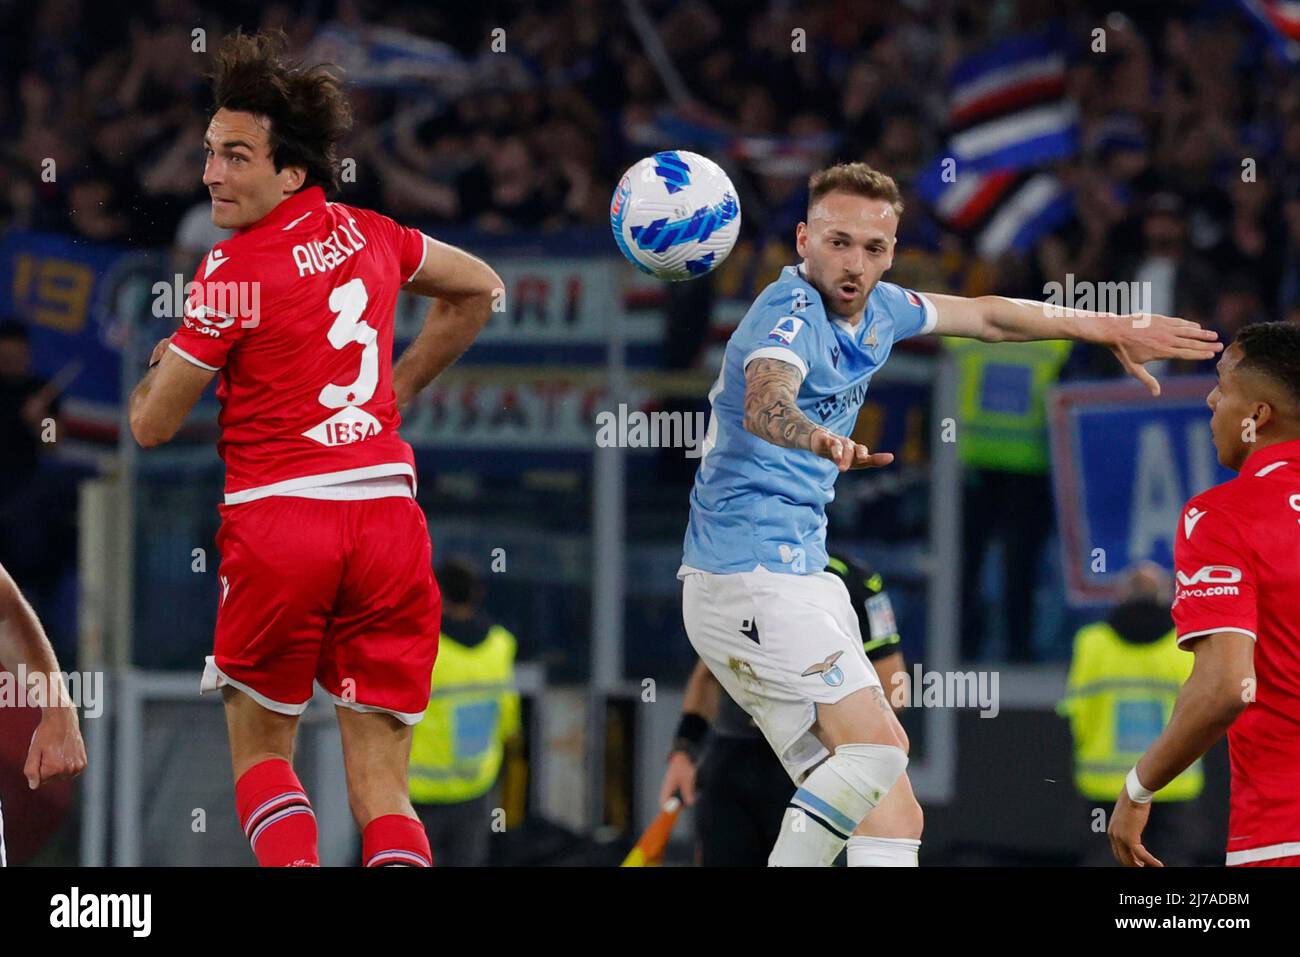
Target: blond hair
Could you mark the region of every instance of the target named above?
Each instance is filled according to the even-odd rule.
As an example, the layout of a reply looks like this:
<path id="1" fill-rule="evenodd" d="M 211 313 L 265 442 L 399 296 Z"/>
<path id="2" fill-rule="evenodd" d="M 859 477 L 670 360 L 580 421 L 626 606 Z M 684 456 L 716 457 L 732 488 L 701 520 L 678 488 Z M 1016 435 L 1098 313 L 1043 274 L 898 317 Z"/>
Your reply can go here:
<path id="1" fill-rule="evenodd" d="M 883 200 L 889 203 L 897 216 L 901 218 L 903 207 L 900 190 L 894 179 L 862 162 L 838 164 L 811 174 L 808 185 L 810 209 L 826 195 L 833 191 L 840 191 L 872 199 Z"/>

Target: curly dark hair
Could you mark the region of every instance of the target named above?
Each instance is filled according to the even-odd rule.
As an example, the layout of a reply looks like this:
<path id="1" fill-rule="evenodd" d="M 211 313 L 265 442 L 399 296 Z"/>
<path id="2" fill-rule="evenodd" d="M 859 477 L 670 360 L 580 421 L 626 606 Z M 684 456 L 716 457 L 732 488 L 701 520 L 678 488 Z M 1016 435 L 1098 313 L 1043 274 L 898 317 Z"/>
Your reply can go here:
<path id="1" fill-rule="evenodd" d="M 214 55 L 215 67 L 210 76 L 213 83 L 214 112 L 223 108 L 268 118 L 271 155 L 277 172 L 289 166 L 305 166 L 306 176 L 303 188 L 318 185 L 333 193 L 339 189 L 339 163 L 336 146 L 352 125 L 351 107 L 339 79 L 320 64 L 309 67 L 287 61 L 284 55 L 288 40 L 283 31 L 276 29 L 250 35 L 238 32 L 226 37 Z"/>
<path id="2" fill-rule="evenodd" d="M 1284 321 L 1274 321 L 1248 325 L 1240 330 L 1234 340 L 1244 354 L 1238 366 L 1264 374 L 1285 387 L 1293 400 L 1300 404 L 1300 325 Z"/>

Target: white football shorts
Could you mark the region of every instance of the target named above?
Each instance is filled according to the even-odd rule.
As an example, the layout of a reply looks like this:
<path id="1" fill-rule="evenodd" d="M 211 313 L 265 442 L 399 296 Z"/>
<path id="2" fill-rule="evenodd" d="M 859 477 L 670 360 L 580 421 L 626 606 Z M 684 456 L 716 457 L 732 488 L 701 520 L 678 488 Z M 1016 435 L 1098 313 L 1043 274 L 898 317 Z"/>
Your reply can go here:
<path id="1" fill-rule="evenodd" d="M 730 696 L 752 717 L 796 784 L 830 753 L 810 731 L 816 719 L 816 703 L 832 704 L 863 688 L 881 685 L 877 673 L 865 654 L 858 619 L 841 578 L 827 571 L 805 575 L 773 573 L 761 567 L 749 573 L 716 574 L 683 567 L 678 573 L 683 582 L 683 620 L 694 649 Z"/>

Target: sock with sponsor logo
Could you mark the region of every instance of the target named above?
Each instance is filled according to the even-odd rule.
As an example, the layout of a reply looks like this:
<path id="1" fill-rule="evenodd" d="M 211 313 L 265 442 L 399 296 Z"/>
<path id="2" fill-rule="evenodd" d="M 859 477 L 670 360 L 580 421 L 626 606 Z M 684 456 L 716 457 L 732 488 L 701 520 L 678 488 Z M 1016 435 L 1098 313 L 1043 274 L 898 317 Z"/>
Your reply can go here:
<path id="1" fill-rule="evenodd" d="M 769 857 L 769 866 L 831 866 L 860 822 L 883 798 L 906 769 L 908 757 L 898 746 L 853 744 L 840 746 L 805 779 L 789 803 L 780 833 Z"/>
<path id="2" fill-rule="evenodd" d="M 363 829 L 363 859 L 365 867 L 395 866 L 432 867 L 432 855 L 426 832 L 420 821 L 397 814 L 389 814 L 374 819 Z"/>
<path id="3" fill-rule="evenodd" d="M 236 801 L 240 822 L 260 865 L 264 867 L 305 866 L 319 866 L 316 819 L 302 785 L 288 762 L 281 758 L 270 758 L 248 769 L 236 783 Z"/>
<path id="4" fill-rule="evenodd" d="M 920 839 L 894 838 L 854 835 L 847 841 L 847 867 L 918 867 Z"/>

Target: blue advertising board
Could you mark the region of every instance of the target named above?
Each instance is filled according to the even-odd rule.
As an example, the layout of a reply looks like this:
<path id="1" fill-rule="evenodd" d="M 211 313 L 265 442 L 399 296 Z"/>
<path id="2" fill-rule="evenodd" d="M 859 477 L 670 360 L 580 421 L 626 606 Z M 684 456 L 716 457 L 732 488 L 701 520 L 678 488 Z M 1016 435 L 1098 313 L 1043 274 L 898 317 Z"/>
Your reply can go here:
<path id="1" fill-rule="evenodd" d="M 1219 464 L 1209 429 L 1210 413 L 1205 400 L 1216 382 L 1210 375 L 1166 379 L 1160 397 L 1154 399 L 1140 384 L 1128 382 L 1077 383 L 1055 388 L 1048 399 L 1056 510 L 1069 603 L 1078 607 L 1116 602 L 1125 569 L 1146 558 L 1172 570 L 1174 539 L 1182 509 L 1188 499 L 1236 474 Z"/>

